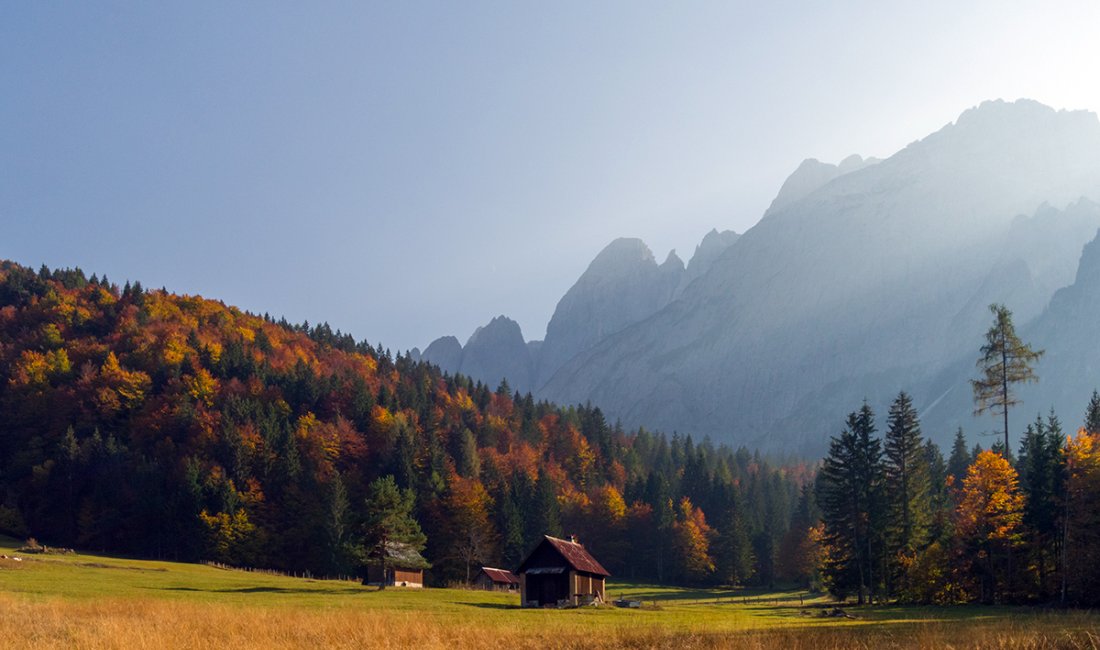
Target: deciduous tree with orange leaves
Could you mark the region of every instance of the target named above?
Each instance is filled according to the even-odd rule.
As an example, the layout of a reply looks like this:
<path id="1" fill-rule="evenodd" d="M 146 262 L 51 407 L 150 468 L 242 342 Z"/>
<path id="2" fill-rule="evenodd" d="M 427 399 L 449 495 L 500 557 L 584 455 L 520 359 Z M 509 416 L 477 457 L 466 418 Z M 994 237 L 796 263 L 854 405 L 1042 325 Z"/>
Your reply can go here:
<path id="1" fill-rule="evenodd" d="M 710 543 L 711 529 L 706 522 L 704 513 L 693 505 L 687 496 L 681 498 L 676 509 L 676 519 L 672 526 L 673 540 L 672 548 L 675 560 L 678 566 L 681 579 L 690 583 L 704 582 L 715 571 L 715 565 L 710 555 Z"/>
<path id="2" fill-rule="evenodd" d="M 1081 429 L 1075 436 L 1068 439 L 1064 450 L 1067 469 L 1066 501 L 1065 508 L 1062 601 L 1085 605 L 1094 605 L 1100 601 L 1096 588 L 1100 581 L 1100 512 L 1097 508 L 1097 501 L 1100 497 L 1100 434 Z"/>
<path id="3" fill-rule="evenodd" d="M 956 511 L 956 533 L 973 561 L 972 568 L 977 575 L 980 592 L 976 595 L 984 602 L 996 602 L 1011 593 L 1013 578 L 1013 551 L 1023 540 L 1022 522 L 1025 500 L 1018 488 L 1017 472 L 1002 455 L 989 451 L 982 451 L 969 468 L 962 488 L 960 501 Z"/>

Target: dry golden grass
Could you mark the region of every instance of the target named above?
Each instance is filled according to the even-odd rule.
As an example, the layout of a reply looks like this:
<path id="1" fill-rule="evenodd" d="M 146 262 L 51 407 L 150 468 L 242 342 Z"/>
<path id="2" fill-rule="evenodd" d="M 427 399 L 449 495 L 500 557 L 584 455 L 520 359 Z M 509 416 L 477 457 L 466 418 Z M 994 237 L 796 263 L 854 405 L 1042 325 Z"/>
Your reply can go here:
<path id="1" fill-rule="evenodd" d="M 738 632 L 677 631 L 655 627 L 620 626 L 569 630 L 568 619 L 548 620 L 549 628 L 526 620 L 524 627 L 487 627 L 474 616 L 465 621 L 443 620 L 427 611 L 331 610 L 254 607 L 155 600 L 117 599 L 93 601 L 33 600 L 0 593 L 0 645 L 12 648 L 58 649 L 86 648 L 91 650 L 225 648 L 446 648 L 450 650 L 493 647 L 524 648 L 782 648 L 786 650 L 820 650 L 858 648 L 1100 648 L 1100 635 L 1090 628 L 1095 618 L 1085 614 L 1051 614 L 1018 623 L 967 621 L 905 625 L 760 629 Z"/>
<path id="2" fill-rule="evenodd" d="M 851 609 L 856 620 L 827 618 L 812 614 L 829 603 L 797 593 L 742 594 L 731 598 L 730 592 L 620 583 L 609 585 L 611 595 L 659 603 L 659 607 L 628 610 L 608 607 L 567 610 L 519 609 L 516 595 L 455 589 L 369 589 L 353 582 L 322 581 L 216 569 L 207 566 L 75 554 L 24 557 L 22 562 L 0 559 L 0 648 L 66 649 L 317 648 L 443 648 L 450 650 L 491 647 L 589 650 L 603 648 L 781 648 L 788 650 L 907 648 L 1100 648 L 1100 615 L 1090 612 L 1049 612 L 1027 607 L 880 607 Z M 14 555 L 15 541 L 0 538 L 0 554 Z"/>

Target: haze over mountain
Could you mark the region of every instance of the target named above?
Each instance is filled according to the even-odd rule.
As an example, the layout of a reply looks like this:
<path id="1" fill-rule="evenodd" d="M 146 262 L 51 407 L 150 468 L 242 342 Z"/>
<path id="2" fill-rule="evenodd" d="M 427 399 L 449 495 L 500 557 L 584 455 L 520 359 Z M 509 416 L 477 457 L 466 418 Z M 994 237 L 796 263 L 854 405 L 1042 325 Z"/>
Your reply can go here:
<path id="1" fill-rule="evenodd" d="M 687 267 L 673 250 L 660 265 L 651 251 L 639 238 L 619 238 L 605 247 L 560 301 L 548 325 L 545 341 L 531 341 L 525 348 L 518 324 L 501 315 L 476 331 L 463 348 L 453 336 L 440 337 L 427 347 L 421 357 L 446 371 L 462 373 L 495 386 L 505 377 L 513 389 L 532 391 L 543 385 L 565 362 L 608 336 L 652 315 L 667 305 L 695 278 L 701 276 L 738 237 L 737 232 L 713 230 L 704 237 Z"/>
<path id="2" fill-rule="evenodd" d="M 865 399 L 881 407 L 902 388 L 914 392 L 918 407 L 927 411 L 929 434 L 942 439 L 948 426 L 969 412 L 967 377 L 986 328 L 989 302 L 1006 302 L 1022 326 L 1039 316 L 1057 290 L 1073 283 L 1081 250 L 1100 226 L 1100 211 L 1086 198 L 1100 199 L 1100 121 L 1086 111 L 1056 111 L 1031 100 L 985 102 L 934 133 L 880 162 L 852 156 L 837 166 L 806 160 L 784 184 L 762 220 L 712 259 L 706 270 L 670 294 L 661 279 L 674 273 L 643 254 L 644 244 L 615 242 L 605 250 L 559 304 L 541 352 L 537 395 L 563 403 L 592 401 L 626 424 L 684 431 L 753 446 L 818 451 L 846 414 Z M 943 408 L 945 394 L 960 395 L 963 410 Z M 1043 377 L 1053 394 L 1058 377 Z M 625 250 L 641 261 L 630 267 Z M 633 276 L 639 284 L 614 285 Z"/>

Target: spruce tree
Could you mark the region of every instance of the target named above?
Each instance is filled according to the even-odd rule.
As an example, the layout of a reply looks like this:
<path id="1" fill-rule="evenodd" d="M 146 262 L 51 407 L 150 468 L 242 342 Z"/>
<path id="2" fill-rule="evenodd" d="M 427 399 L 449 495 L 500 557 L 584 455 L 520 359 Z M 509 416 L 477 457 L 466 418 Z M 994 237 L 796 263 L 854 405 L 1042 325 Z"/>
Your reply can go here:
<path id="1" fill-rule="evenodd" d="M 932 542 L 942 539 L 948 531 L 948 524 L 950 515 L 951 501 L 947 486 L 947 480 L 948 474 L 946 462 L 940 449 L 932 440 L 926 440 L 924 447 L 925 462 L 928 469 L 929 499 L 931 510 L 931 517 L 928 537 L 928 541 Z"/>
<path id="2" fill-rule="evenodd" d="M 365 505 L 366 515 L 363 530 L 363 546 L 361 554 L 367 565 L 377 565 L 387 569 L 401 564 L 403 568 L 426 568 L 430 566 L 420 555 L 426 544 L 426 537 L 412 514 L 415 496 L 411 489 L 401 490 L 391 474 L 370 483 Z"/>
<path id="3" fill-rule="evenodd" d="M 831 439 L 829 453 L 818 476 L 816 494 L 825 527 L 825 539 L 834 552 L 823 569 L 826 585 L 834 596 L 843 597 L 855 590 L 860 604 L 873 595 L 881 573 L 882 541 L 882 456 L 879 439 L 873 437 L 875 430 L 873 412 L 865 403 L 860 411 L 851 413 L 841 434 Z"/>
<path id="4" fill-rule="evenodd" d="M 340 574 L 348 569 L 354 550 L 349 539 L 350 504 L 343 481 L 339 472 L 334 472 L 325 496 L 324 531 L 326 570 L 334 574 Z"/>
<path id="5" fill-rule="evenodd" d="M 952 483 L 955 488 L 961 487 L 963 479 L 965 478 L 968 468 L 972 460 L 972 456 L 967 446 L 967 442 L 962 427 L 959 427 L 956 432 L 951 452 L 947 464 L 947 475 L 952 479 Z"/>
<path id="6" fill-rule="evenodd" d="M 1100 433 L 1100 393 L 1094 389 L 1086 411 L 1084 429 L 1090 433 L 1096 434 Z"/>
<path id="7" fill-rule="evenodd" d="M 1061 541 L 1058 534 L 1060 506 L 1064 497 L 1064 485 L 1065 463 L 1062 448 L 1064 440 L 1060 422 L 1052 409 L 1046 420 L 1037 415 L 1035 422 L 1028 425 L 1022 442 L 1017 465 L 1020 487 L 1026 498 L 1023 519 L 1030 543 L 1029 552 L 1033 565 L 1036 569 L 1040 594 L 1048 597 L 1055 587 L 1050 581 L 1051 571 L 1056 563 L 1057 547 Z"/>
<path id="8" fill-rule="evenodd" d="M 753 574 L 754 560 L 751 542 L 742 501 L 736 488 L 732 488 L 728 505 L 719 520 L 719 536 L 714 548 L 719 580 L 730 585 L 745 585 Z"/>
<path id="9" fill-rule="evenodd" d="M 918 418 L 910 397 L 902 391 L 893 403 L 890 409 L 884 447 L 885 462 L 884 466 L 885 492 L 887 507 L 886 549 L 894 578 L 898 577 L 900 569 L 895 560 L 902 554 L 911 556 L 926 545 L 931 517 L 928 470 Z"/>

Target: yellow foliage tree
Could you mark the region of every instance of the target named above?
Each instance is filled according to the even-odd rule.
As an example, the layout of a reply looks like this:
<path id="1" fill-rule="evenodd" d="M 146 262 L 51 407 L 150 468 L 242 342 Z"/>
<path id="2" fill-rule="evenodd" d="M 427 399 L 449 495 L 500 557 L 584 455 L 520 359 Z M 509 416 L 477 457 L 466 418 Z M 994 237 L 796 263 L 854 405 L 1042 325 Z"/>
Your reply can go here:
<path id="1" fill-rule="evenodd" d="M 103 385 L 96 395 L 101 409 L 109 415 L 120 409 L 132 409 L 139 405 L 143 400 L 152 383 L 148 375 L 139 371 L 127 371 L 122 368 L 117 357 L 113 352 L 109 352 L 106 359 L 100 369 L 100 375 Z"/>
<path id="2" fill-rule="evenodd" d="M 1065 528 L 1062 599 L 1080 604 L 1095 605 L 1099 600 L 1095 587 L 1100 579 L 1100 512 L 1096 505 L 1100 497 L 1100 434 L 1081 429 L 1076 435 L 1068 439 L 1064 450 L 1067 470 Z"/>
<path id="3" fill-rule="evenodd" d="M 184 381 L 189 395 L 198 402 L 208 407 L 212 406 L 218 390 L 218 381 L 205 368 L 201 368 L 192 375 L 187 376 Z"/>
<path id="4" fill-rule="evenodd" d="M 681 577 L 688 582 L 700 582 L 706 580 L 715 570 L 715 565 L 710 553 L 710 539 L 712 532 L 705 519 L 704 513 L 693 505 L 687 496 L 681 498 L 676 510 L 676 519 L 672 527 L 673 539 L 672 549 L 675 557 L 680 564 Z"/>
<path id="5" fill-rule="evenodd" d="M 198 517 L 206 529 L 208 559 L 238 566 L 249 564 L 252 558 L 252 541 L 257 529 L 250 521 L 244 509 L 239 509 L 232 514 L 221 512 L 211 515 L 204 509 Z"/>
<path id="6" fill-rule="evenodd" d="M 1004 457 L 991 451 L 982 451 L 968 469 L 961 493 L 961 498 L 956 511 L 956 532 L 965 547 L 974 554 L 974 564 L 980 575 L 980 598 L 988 603 L 997 600 L 1003 595 L 1006 587 L 1010 589 L 1014 570 L 1012 552 L 1022 541 L 1022 524 L 1025 498 L 1018 488 L 1017 472 Z"/>

